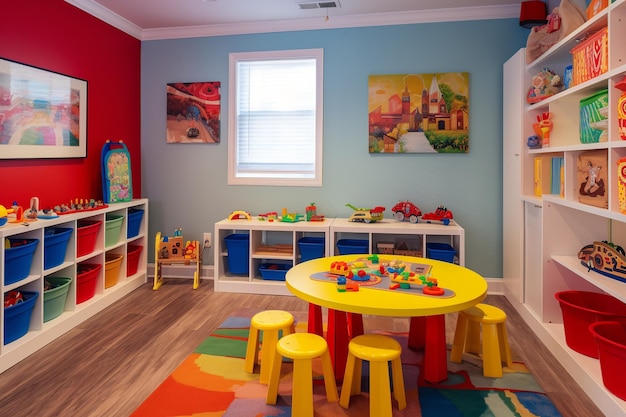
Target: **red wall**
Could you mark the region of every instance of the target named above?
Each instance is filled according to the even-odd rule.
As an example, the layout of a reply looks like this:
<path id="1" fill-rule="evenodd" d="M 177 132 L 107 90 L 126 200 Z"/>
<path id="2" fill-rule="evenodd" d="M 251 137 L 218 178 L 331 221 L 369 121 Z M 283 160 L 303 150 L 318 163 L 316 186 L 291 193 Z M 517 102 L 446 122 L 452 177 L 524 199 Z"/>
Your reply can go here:
<path id="1" fill-rule="evenodd" d="M 133 198 L 141 197 L 140 120 L 140 56 L 141 44 L 139 40 L 116 29 L 62 0 L 30 0 L 4 2 L 2 6 L 0 29 L 0 58 L 7 59 L 87 80 L 88 90 L 87 158 L 71 159 L 40 159 L 0 160 L 0 205 L 9 206 L 15 201 L 27 207 L 32 196 L 39 197 L 41 209 L 78 198 L 102 198 L 100 159 L 102 147 L 106 140 L 116 141 L 122 140 L 127 144 L 131 157 L 131 165 L 133 176 Z"/>

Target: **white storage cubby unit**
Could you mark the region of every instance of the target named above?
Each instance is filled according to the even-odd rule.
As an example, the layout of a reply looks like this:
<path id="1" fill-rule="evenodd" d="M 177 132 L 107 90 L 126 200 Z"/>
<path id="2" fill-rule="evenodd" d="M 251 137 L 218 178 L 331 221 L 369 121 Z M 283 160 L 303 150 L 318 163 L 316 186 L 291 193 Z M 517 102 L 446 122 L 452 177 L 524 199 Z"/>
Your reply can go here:
<path id="1" fill-rule="evenodd" d="M 259 265 L 271 262 L 297 264 L 302 260 L 298 242 L 303 237 L 324 237 L 323 257 L 339 253 L 335 250 L 337 240 L 344 238 L 367 239 L 369 252 L 377 253 L 377 242 L 406 241 L 410 244 L 418 241 L 424 255 L 427 242 L 448 243 L 454 248 L 460 264 L 464 265 L 465 260 L 464 249 L 464 229 L 454 222 L 449 225 L 427 224 L 412 224 L 391 219 L 369 224 L 353 222 L 340 218 L 316 222 L 272 222 L 256 220 L 223 220 L 215 224 L 215 257 L 214 261 L 215 275 L 215 291 L 284 295 L 291 295 L 282 281 L 262 279 L 259 270 Z M 248 235 L 248 250 L 238 262 L 248 266 L 244 274 L 234 274 L 229 271 L 229 253 L 224 239 L 232 235 Z M 257 249 L 266 245 L 284 246 L 286 252 L 269 253 Z"/>
<path id="2" fill-rule="evenodd" d="M 521 50 L 504 64 L 503 199 L 503 254 L 503 273 L 506 295 L 541 339 L 598 406 L 608 416 L 626 414 L 626 402 L 613 395 L 603 385 L 599 361 L 576 352 L 567 346 L 561 310 L 554 293 L 566 290 L 583 290 L 608 293 L 626 303 L 626 284 L 582 267 L 577 255 L 583 246 L 605 239 L 626 248 L 626 216 L 619 208 L 617 161 L 626 156 L 626 140 L 621 140 L 618 122 L 618 100 L 622 92 L 616 86 L 626 75 L 626 0 L 617 0 L 530 64 L 525 63 L 525 50 Z M 532 105 L 526 104 L 526 93 L 531 84 L 531 78 L 546 66 L 561 75 L 566 66 L 572 64 L 571 50 L 584 36 L 608 27 L 608 71 Z M 581 203 L 579 199 L 580 179 L 578 160 L 582 152 L 600 149 L 606 156 L 606 165 L 601 167 L 606 177 L 607 208 Z M 579 131 L 580 120 L 579 101 L 604 89 L 608 90 L 608 140 L 590 143 L 581 143 Z M 535 195 L 534 163 L 537 157 L 543 167 L 549 167 L 552 157 L 564 158 L 563 190 L 557 194 L 549 194 L 551 188 L 545 186 L 541 195 Z M 531 149 L 525 143 L 533 133 L 532 125 L 543 112 L 553 113 L 553 124 L 549 148 Z M 550 176 L 550 170 L 543 170 L 544 186 Z"/>
<path id="3" fill-rule="evenodd" d="M 313 237 L 324 238 L 323 255 L 328 256 L 328 238 L 330 219 L 318 222 L 306 222 L 302 221 L 294 223 L 253 219 L 248 221 L 244 219 L 230 220 L 226 219 L 215 224 L 214 278 L 214 287 L 217 292 L 236 292 L 283 295 L 291 295 L 282 281 L 263 279 L 259 271 L 260 264 L 269 263 L 288 263 L 294 265 L 300 262 L 301 256 L 297 242 L 304 237 Z M 237 257 L 237 261 L 248 273 L 234 274 L 229 271 L 229 254 L 226 246 L 225 239 L 232 234 L 249 234 L 248 251 L 242 255 L 230 254 Z M 282 247 L 281 251 L 271 252 L 271 248 L 264 250 L 259 248 L 268 247 Z"/>
<path id="4" fill-rule="evenodd" d="M 145 283 L 147 278 L 147 232 L 148 200 L 138 199 L 130 202 L 112 204 L 102 209 L 65 214 L 53 219 L 42 219 L 22 224 L 9 222 L 0 228 L 0 286 L 3 296 L 12 290 L 38 293 L 30 318 L 30 322 L 26 334 L 7 343 L 7 332 L 13 335 L 13 320 L 7 318 L 6 309 L 0 310 L 0 372 L 4 371 Z M 37 239 L 38 243 L 33 254 L 28 275 L 16 281 L 6 276 L 7 268 L 12 275 L 12 264 L 6 265 L 7 242 L 14 239 L 27 241 Z M 71 278 L 65 304 L 53 318 L 44 319 L 44 312 L 48 306 L 44 305 L 46 280 L 53 277 Z M 46 253 L 52 246 L 44 244 L 47 230 L 60 228 L 71 230 L 64 253 L 60 250 L 58 259 L 53 267 L 45 268 Z M 101 223 L 91 252 L 78 257 L 78 228 L 86 220 Z M 95 281 L 95 289 L 90 298 L 81 302 L 82 290 L 77 282 L 81 263 L 101 266 Z M 106 257 L 108 253 L 123 255 L 116 284 L 105 289 Z M 107 215 L 123 216 L 118 238 L 105 239 Z M 143 247 L 136 260 L 136 267 L 131 268 L 132 275 L 127 276 L 127 256 L 129 247 Z M 129 214 L 143 211 L 139 225 L 133 224 L 131 238 L 127 232 Z"/>
<path id="5" fill-rule="evenodd" d="M 388 219 L 368 224 L 356 222 L 351 222 L 346 218 L 335 218 L 330 226 L 332 239 L 330 250 L 330 256 L 340 254 L 337 247 L 337 241 L 344 239 L 358 239 L 367 240 L 369 244 L 368 253 L 381 253 L 379 243 L 393 243 L 395 247 L 401 246 L 412 252 L 419 252 L 415 255 L 427 257 L 427 243 L 445 243 L 450 245 L 456 252 L 457 263 L 463 266 L 465 265 L 464 230 L 459 224 L 452 220 L 448 225 L 429 223 L 411 223 L 407 221 L 398 221 L 394 219 Z"/>

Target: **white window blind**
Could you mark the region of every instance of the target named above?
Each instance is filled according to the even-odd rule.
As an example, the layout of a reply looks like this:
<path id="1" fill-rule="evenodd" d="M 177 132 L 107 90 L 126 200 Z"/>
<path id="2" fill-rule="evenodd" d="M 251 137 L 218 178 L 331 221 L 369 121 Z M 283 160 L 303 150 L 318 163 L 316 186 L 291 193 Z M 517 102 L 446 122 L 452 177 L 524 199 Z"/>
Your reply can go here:
<path id="1" fill-rule="evenodd" d="M 230 94 L 229 127 L 229 184 L 298 185 L 321 186 L 322 110 L 322 50 L 300 50 L 271 52 L 231 54 L 231 76 L 230 87 L 234 87 L 234 94 Z"/>

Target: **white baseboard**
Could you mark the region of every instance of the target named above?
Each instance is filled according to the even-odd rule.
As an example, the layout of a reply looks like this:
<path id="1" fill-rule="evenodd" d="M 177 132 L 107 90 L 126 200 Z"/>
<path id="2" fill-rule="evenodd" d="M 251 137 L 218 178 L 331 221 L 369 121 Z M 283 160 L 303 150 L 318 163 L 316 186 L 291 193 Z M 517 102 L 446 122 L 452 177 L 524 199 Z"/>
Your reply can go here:
<path id="1" fill-rule="evenodd" d="M 163 265 L 163 276 L 168 278 L 193 279 L 195 270 L 195 267 L 190 265 Z M 488 294 L 493 295 L 504 295 L 504 287 L 503 280 L 499 278 L 486 278 L 488 285 Z M 202 265 L 200 279 L 207 280 L 214 280 L 214 269 L 212 265 Z M 150 278 L 154 278 L 154 264 L 148 264 L 148 269 L 147 273 Z"/>

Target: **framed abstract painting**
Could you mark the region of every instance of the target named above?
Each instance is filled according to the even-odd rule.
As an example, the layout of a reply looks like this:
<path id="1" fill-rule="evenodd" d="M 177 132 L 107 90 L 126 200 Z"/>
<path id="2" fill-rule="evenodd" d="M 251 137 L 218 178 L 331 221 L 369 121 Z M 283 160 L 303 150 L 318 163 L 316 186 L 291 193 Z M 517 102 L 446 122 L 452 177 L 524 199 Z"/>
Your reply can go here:
<path id="1" fill-rule="evenodd" d="M 220 102 L 221 98 L 220 87 L 221 82 L 194 82 L 190 83 L 173 83 L 167 84 L 167 143 L 220 143 Z"/>
<path id="2" fill-rule="evenodd" d="M 0 159 L 78 158 L 86 158 L 87 146 L 87 81 L 0 58 Z"/>

